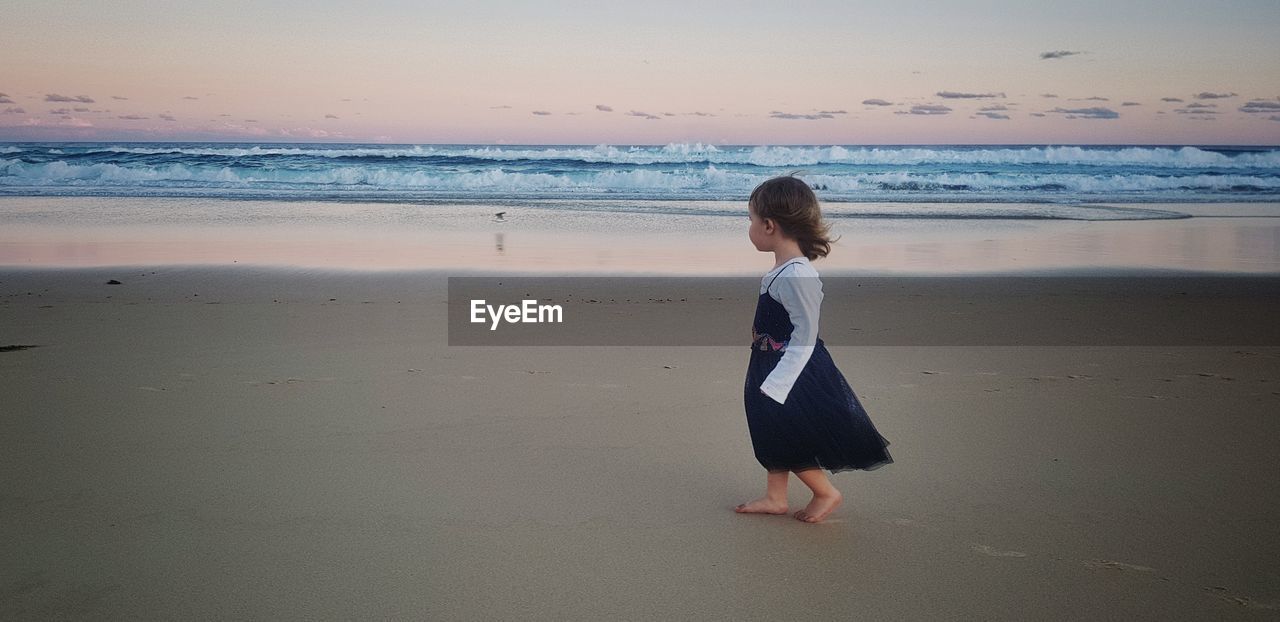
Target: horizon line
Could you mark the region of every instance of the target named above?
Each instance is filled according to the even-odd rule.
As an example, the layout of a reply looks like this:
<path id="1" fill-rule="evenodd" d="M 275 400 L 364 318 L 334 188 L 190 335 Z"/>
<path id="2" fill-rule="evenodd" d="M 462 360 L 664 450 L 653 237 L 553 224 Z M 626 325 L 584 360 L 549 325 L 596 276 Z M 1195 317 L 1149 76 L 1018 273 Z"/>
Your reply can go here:
<path id="1" fill-rule="evenodd" d="M 400 146 L 483 146 L 506 147 L 566 147 L 631 146 L 658 147 L 672 145 L 700 144 L 716 148 L 747 147 L 820 147 L 829 146 L 852 147 L 970 147 L 975 146 L 1002 147 L 1055 146 L 1078 147 L 1251 147 L 1280 149 L 1280 144 L 1270 143 L 1076 143 L 1054 142 L 1032 143 L 795 143 L 717 143 L 701 141 L 667 141 L 656 143 L 626 142 L 554 143 L 482 142 L 471 143 L 445 142 L 365 142 L 316 140 L 300 141 L 177 140 L 47 140 L 33 141 L 0 139 L 0 144 L 99 144 L 120 143 L 143 144 L 224 144 L 247 145 L 297 145 L 302 144 L 323 145 Z"/>

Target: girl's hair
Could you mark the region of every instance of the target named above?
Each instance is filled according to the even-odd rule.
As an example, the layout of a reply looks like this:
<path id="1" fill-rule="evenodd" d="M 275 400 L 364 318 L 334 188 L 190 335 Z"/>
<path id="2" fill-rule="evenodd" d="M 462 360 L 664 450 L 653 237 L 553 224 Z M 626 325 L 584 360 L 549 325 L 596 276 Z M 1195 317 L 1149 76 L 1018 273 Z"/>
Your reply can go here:
<path id="1" fill-rule="evenodd" d="M 830 225 L 823 221 L 817 197 L 807 183 L 790 174 L 767 180 L 755 188 L 749 197 L 749 208 L 761 218 L 772 218 L 786 235 L 796 240 L 802 253 L 810 260 L 829 255 L 831 243 L 840 238 L 830 238 Z"/>

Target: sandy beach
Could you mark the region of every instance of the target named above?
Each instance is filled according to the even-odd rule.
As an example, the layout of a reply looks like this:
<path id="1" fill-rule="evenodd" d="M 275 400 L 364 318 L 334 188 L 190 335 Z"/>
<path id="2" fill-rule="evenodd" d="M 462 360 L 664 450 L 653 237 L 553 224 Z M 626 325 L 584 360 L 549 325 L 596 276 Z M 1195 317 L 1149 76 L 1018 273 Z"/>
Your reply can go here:
<path id="1" fill-rule="evenodd" d="M 871 619 L 1272 619 L 1280 613 L 1277 458 L 1280 352 L 1273 333 L 1214 345 L 960 346 L 919 345 L 831 346 L 832 353 L 891 446 L 896 463 L 874 472 L 833 475 L 846 504 L 824 524 L 734 513 L 731 507 L 762 492 L 765 472 L 754 461 L 741 406 L 746 347 L 448 347 L 445 274 L 169 267 L 33 270 L 10 267 L 0 273 L 0 346 L 37 346 L 0 351 L 0 529 L 0 617 L 11 619 L 403 618 L 424 619 L 759 619 L 795 616 Z M 1173 313 L 1159 289 L 1135 287 L 1128 311 L 1198 343 L 1215 343 L 1212 314 Z M 1192 275 L 1183 285 L 1218 292 L 1195 303 L 1208 312 L 1224 296 L 1243 318 L 1274 314 L 1275 278 L 1239 283 L 1238 290 Z M 833 300 L 823 316 L 901 325 L 900 291 L 883 288 Z M 964 277 L 953 278 L 946 300 L 967 302 L 977 317 L 1010 308 L 1026 290 L 965 295 Z M 1051 307 L 1068 315 L 1093 299 L 1077 285 L 1077 296 L 1055 299 Z M 792 479 L 792 508 L 807 502 L 804 486 Z"/>

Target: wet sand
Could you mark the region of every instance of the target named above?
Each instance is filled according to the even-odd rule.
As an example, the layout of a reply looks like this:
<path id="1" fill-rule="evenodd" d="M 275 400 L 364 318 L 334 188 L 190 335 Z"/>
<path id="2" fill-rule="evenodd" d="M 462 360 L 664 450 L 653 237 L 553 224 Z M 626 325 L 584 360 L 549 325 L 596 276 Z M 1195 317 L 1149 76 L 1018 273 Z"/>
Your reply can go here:
<path id="1" fill-rule="evenodd" d="M 895 463 L 876 471 L 834 475 L 846 503 L 823 525 L 808 525 L 787 517 L 738 515 L 731 507 L 761 494 L 765 473 L 752 456 L 741 403 L 745 347 L 448 347 L 444 274 L 153 268 L 0 271 L 0 346 L 35 345 L 0 352 L 0 484 L 0 617 L 24 619 L 195 618 L 774 618 L 799 615 L 868 619 L 1268 619 L 1280 614 L 1279 523 L 1280 349 L 1264 334 L 1250 341 L 1198 346 L 831 346 L 833 356 L 888 439 Z M 824 318 L 860 312 L 869 324 L 902 324 L 897 292 L 881 289 L 824 309 Z M 1190 335 L 1214 333 L 1203 316 L 1168 312 L 1169 301 L 1153 289 L 1132 302 L 1131 313 Z M 1274 301 L 1247 290 L 1221 292 L 1244 317 L 1275 312 Z M 1006 309 L 1027 291 L 985 292 L 967 301 L 977 316 Z M 1092 298 L 1085 294 L 1044 304 L 1066 314 Z M 792 509 L 807 502 L 804 487 L 791 479 Z"/>
<path id="2" fill-rule="evenodd" d="M 331 270 L 487 270 L 511 273 L 758 275 L 769 267 L 747 239 L 746 203 L 714 203 L 704 216 L 689 202 L 649 202 L 643 211 L 608 211 L 619 207 L 604 201 L 573 209 L 544 205 L 438 205 L 88 197 L 0 197 L 0 266 L 45 267 L 88 267 L 134 265 L 306 266 Z M 1088 213 L 1092 211 L 1171 215 L 1167 218 L 1127 220 L 1048 220 L 1024 218 L 831 217 L 832 232 L 839 238 L 819 267 L 823 274 L 965 275 L 1071 271 L 1084 275 L 1111 269 L 1280 275 L 1280 203 L 1249 204 L 1142 204 L 1060 207 Z M 830 212 L 872 213 L 921 210 L 937 215 L 955 212 L 978 214 L 1016 210 L 1017 204 L 833 204 L 823 207 Z"/>

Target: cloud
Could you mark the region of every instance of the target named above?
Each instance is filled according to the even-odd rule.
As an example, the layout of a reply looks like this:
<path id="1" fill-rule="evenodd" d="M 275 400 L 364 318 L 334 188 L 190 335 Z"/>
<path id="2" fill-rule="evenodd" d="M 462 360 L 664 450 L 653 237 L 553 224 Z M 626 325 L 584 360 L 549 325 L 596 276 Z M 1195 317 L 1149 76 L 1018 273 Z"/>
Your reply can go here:
<path id="1" fill-rule="evenodd" d="M 290 129 L 282 128 L 277 129 L 277 134 L 281 136 L 290 137 L 319 138 L 326 138 L 341 137 L 345 136 L 343 133 L 308 127 L 298 127 Z"/>
<path id="2" fill-rule="evenodd" d="M 944 115 L 949 113 L 953 110 L 945 105 L 923 104 L 918 105 L 913 105 L 908 114 L 919 115 Z"/>
<path id="3" fill-rule="evenodd" d="M 76 107 L 72 109 L 75 112 L 90 112 L 90 108 L 80 107 Z"/>
<path id="4" fill-rule="evenodd" d="M 1274 102 L 1267 100 L 1253 100 L 1240 107 L 1239 111 L 1248 113 L 1269 112 L 1280 112 L 1280 102 Z"/>
<path id="5" fill-rule="evenodd" d="M 1126 101 L 1121 104 L 1123 106 L 1141 106 L 1142 104 L 1138 102 Z"/>
<path id="6" fill-rule="evenodd" d="M 8 126 L 12 127 L 38 128 L 45 129 L 85 128 L 94 127 L 91 121 L 86 120 L 70 116 L 61 116 L 59 121 L 51 123 L 44 119 L 37 117 L 28 117 L 21 126 Z"/>
<path id="7" fill-rule="evenodd" d="M 1194 96 L 1197 99 L 1214 99 L 1229 98 L 1237 96 L 1235 92 L 1226 93 L 1200 92 Z"/>
<path id="8" fill-rule="evenodd" d="M 682 113 L 687 116 L 691 115 L 693 116 L 708 117 L 715 117 L 716 115 L 712 113 L 703 112 L 699 111 Z"/>
<path id="9" fill-rule="evenodd" d="M 975 114 L 986 117 L 990 119 L 1003 120 L 1007 120 L 1011 118 L 1008 115 L 996 112 L 986 112 L 980 111 Z"/>
<path id="10" fill-rule="evenodd" d="M 1029 116 L 1040 117 L 1044 117 L 1047 115 L 1043 113 L 1034 112 L 1029 114 L 1031 115 Z"/>
<path id="11" fill-rule="evenodd" d="M 44 101 L 49 102 L 67 102 L 90 103 L 94 103 L 95 100 L 87 96 L 83 95 L 72 97 L 56 94 L 46 94 Z"/>
<path id="12" fill-rule="evenodd" d="M 15 103 L 8 95 L 4 93 L 0 93 L 0 103 Z"/>
<path id="13" fill-rule="evenodd" d="M 1109 98 L 1098 96 L 1092 96 L 1085 98 L 1071 98 L 1070 101 L 1110 101 Z"/>
<path id="14" fill-rule="evenodd" d="M 973 93 L 944 91 L 940 91 L 935 94 L 941 98 L 953 99 L 986 98 L 1005 97 L 1005 93 Z"/>
<path id="15" fill-rule="evenodd" d="M 181 99 L 188 100 L 198 100 L 199 98 L 200 97 L 190 96 L 185 96 Z"/>
<path id="16" fill-rule="evenodd" d="M 25 114 L 25 110 L 20 107 L 9 107 L 0 112 L 0 114 Z"/>
<path id="17" fill-rule="evenodd" d="M 819 114 L 837 115 L 837 114 L 841 115 L 848 114 L 846 110 L 824 110 L 819 112 Z"/>
<path id="18" fill-rule="evenodd" d="M 1040 97 L 1047 98 L 1058 98 L 1058 95 L 1050 93 L 1043 93 Z"/>
<path id="19" fill-rule="evenodd" d="M 336 115 L 332 114 L 328 114 L 324 115 L 324 118 L 329 119 L 336 119 L 340 118 Z"/>
<path id="20" fill-rule="evenodd" d="M 991 105 L 984 106 L 978 110 L 981 111 L 1007 111 L 1008 109 L 1005 105 L 1001 104 L 993 104 Z"/>
<path id="21" fill-rule="evenodd" d="M 1220 114 L 1220 112 L 1204 106 L 1196 106 L 1194 103 L 1184 108 L 1175 109 L 1174 112 L 1181 114 L 1196 114 L 1201 115 Z"/>
<path id="22" fill-rule="evenodd" d="M 779 111 L 771 111 L 770 118 L 793 120 L 807 120 L 830 119 L 834 118 L 833 114 L 827 113 L 806 114 L 792 113 L 787 113 Z"/>
<path id="23" fill-rule="evenodd" d="M 168 114 L 159 114 L 158 117 L 163 120 L 172 122 L 177 120 L 174 117 Z"/>
<path id="24" fill-rule="evenodd" d="M 1211 121 L 1215 120 L 1215 117 L 1205 116 L 1187 116 L 1188 119 L 1198 120 Z"/>
<path id="25" fill-rule="evenodd" d="M 1117 119 L 1120 115 L 1116 112 L 1104 107 L 1098 107 L 1067 109 L 1059 107 L 1047 112 L 1063 114 L 1069 119 L 1081 118 L 1086 119 Z"/>
<path id="26" fill-rule="evenodd" d="M 613 108 L 611 106 L 598 104 L 595 107 L 596 110 L 604 112 L 613 112 Z"/>
<path id="27" fill-rule="evenodd" d="M 1267 116 L 1267 120 L 1280 122 L 1280 115 L 1272 115 L 1268 117 Z"/>
<path id="28" fill-rule="evenodd" d="M 1185 108 L 1191 109 L 1195 109 L 1216 108 L 1218 104 L 1189 103 Z"/>
<path id="29" fill-rule="evenodd" d="M 536 111 L 532 111 L 532 114 L 538 116 L 547 116 L 552 115 L 552 113 L 548 111 L 538 110 L 534 110 Z"/>
<path id="30" fill-rule="evenodd" d="M 126 97 L 118 96 L 114 95 L 110 97 L 115 100 L 128 100 L 128 98 Z"/>
<path id="31" fill-rule="evenodd" d="M 149 118 L 145 116 L 133 115 L 120 115 L 116 118 L 126 120 L 144 120 Z"/>
<path id="32" fill-rule="evenodd" d="M 490 109 L 509 109 L 512 107 L 509 105 L 494 105 L 496 106 L 491 106 Z M 343 100 L 346 101 L 351 101 L 349 100 Z"/>
<path id="33" fill-rule="evenodd" d="M 650 120 L 660 120 L 660 117 L 641 111 L 632 110 L 625 114 L 632 116 L 639 117 Z"/>
<path id="34" fill-rule="evenodd" d="M 244 122 L 249 123 L 258 123 L 259 121 L 255 119 L 244 119 Z"/>
<path id="35" fill-rule="evenodd" d="M 1055 51 L 1042 52 L 1040 55 L 1040 59 L 1057 59 L 1075 55 L 1083 54 L 1086 52 L 1078 51 L 1057 50 Z"/>
<path id="36" fill-rule="evenodd" d="M 889 106 L 893 104 L 883 99 L 875 98 L 867 99 L 860 102 L 864 105 L 883 106 Z"/>
<path id="37" fill-rule="evenodd" d="M 1180 103 L 1185 100 L 1179 98 L 1173 97 L 1163 97 L 1160 101 L 1167 102 L 1176 103 Z"/>
<path id="38" fill-rule="evenodd" d="M 71 114 L 71 110 L 67 108 L 59 108 L 55 109 L 50 109 L 48 114 L 59 115 L 66 115 Z"/>

